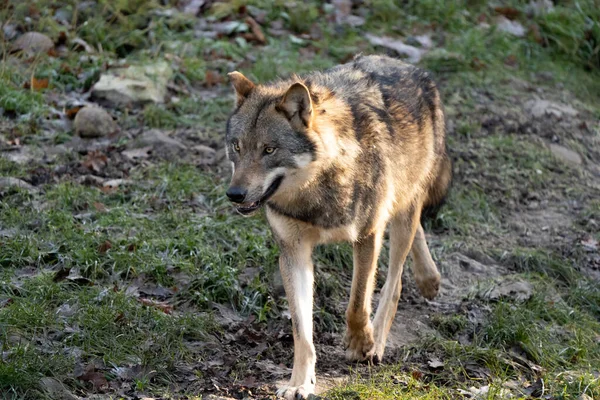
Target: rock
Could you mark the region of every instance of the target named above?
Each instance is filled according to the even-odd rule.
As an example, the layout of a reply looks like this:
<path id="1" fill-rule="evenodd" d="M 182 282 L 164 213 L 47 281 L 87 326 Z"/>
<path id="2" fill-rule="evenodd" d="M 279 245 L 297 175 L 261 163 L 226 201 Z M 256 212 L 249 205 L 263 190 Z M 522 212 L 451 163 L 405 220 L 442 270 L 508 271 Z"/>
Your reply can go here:
<path id="1" fill-rule="evenodd" d="M 582 159 L 580 155 L 574 151 L 567 148 L 557 144 L 553 143 L 549 145 L 549 147 L 552 153 L 559 158 L 575 165 L 582 165 Z"/>
<path id="2" fill-rule="evenodd" d="M 210 147 L 203 145 L 195 145 L 192 149 L 195 153 L 199 155 L 198 162 L 201 165 L 207 165 L 214 164 L 216 156 L 216 151 Z"/>
<path id="3" fill-rule="evenodd" d="M 40 387 L 48 394 L 50 398 L 58 400 L 75 400 L 79 399 L 79 397 L 70 392 L 63 384 L 55 379 L 49 377 L 45 377 L 40 380 Z"/>
<path id="4" fill-rule="evenodd" d="M 182 11 L 184 14 L 188 14 L 192 16 L 197 16 L 200 12 L 201 8 L 205 5 L 206 1 L 207 0 L 192 0 L 185 3 L 188 3 L 184 5 Z"/>
<path id="5" fill-rule="evenodd" d="M 505 17 L 501 16 L 497 18 L 496 23 L 498 30 L 502 31 L 517 37 L 525 37 L 526 31 L 522 24 L 516 21 L 512 21 Z"/>
<path id="6" fill-rule="evenodd" d="M 26 182 L 20 179 L 12 177 L 0 177 L 0 190 L 12 188 L 19 188 L 24 189 L 28 191 L 36 191 L 37 189 L 33 186 Z"/>
<path id="7" fill-rule="evenodd" d="M 186 146 L 179 141 L 168 136 L 160 130 L 154 129 L 152 130 L 146 131 L 136 138 L 128 147 L 130 149 L 134 149 L 151 147 L 153 149 L 152 153 L 164 158 L 169 158 L 187 149 Z"/>
<path id="8" fill-rule="evenodd" d="M 168 63 L 161 61 L 153 64 L 142 66 L 131 66 L 127 68 L 120 68 L 112 70 L 100 76 L 99 81 L 92 87 L 92 95 L 96 98 L 103 99 L 116 106 L 121 105 L 129 105 L 149 103 L 164 103 L 167 92 L 167 84 L 174 73 Z"/>
<path id="9" fill-rule="evenodd" d="M 152 151 L 152 146 L 144 146 L 146 147 L 142 147 L 124 151 L 120 153 L 127 158 L 132 161 L 148 158 L 150 155 Z"/>
<path id="10" fill-rule="evenodd" d="M 22 51 L 30 55 L 33 55 L 41 53 L 45 53 L 54 48 L 54 44 L 52 40 L 47 36 L 41 33 L 37 32 L 27 32 L 16 39 L 13 43 L 12 47 L 12 51 Z"/>
<path id="11" fill-rule="evenodd" d="M 528 16 L 537 16 L 546 14 L 554 10 L 554 3 L 550 0 L 532 0 L 526 8 L 526 12 Z"/>
<path id="12" fill-rule="evenodd" d="M 86 106 L 77 112 L 74 122 L 74 127 L 77 134 L 83 138 L 97 138 L 111 135 L 119 130 L 117 123 L 113 120 L 110 114 L 102 108 L 98 106 Z"/>
<path id="13" fill-rule="evenodd" d="M 399 55 L 407 57 L 407 61 L 411 63 L 418 63 L 425 52 L 424 50 L 405 44 L 401 40 L 388 37 L 384 36 L 377 36 L 370 34 L 366 34 L 366 38 L 371 44 L 375 46 L 379 46 L 395 51 Z"/>
<path id="14" fill-rule="evenodd" d="M 526 102 L 524 107 L 529 110 L 532 116 L 536 117 L 540 117 L 548 115 L 553 115 L 560 118 L 564 115 L 570 116 L 572 117 L 578 115 L 578 111 L 571 106 L 558 103 L 546 100 L 537 99 L 533 99 Z"/>
<path id="15" fill-rule="evenodd" d="M 498 300 L 508 298 L 520 302 L 527 300 L 532 296 L 533 292 L 533 285 L 529 282 L 521 280 L 509 282 L 502 282 L 494 287 L 486 296 L 489 299 L 494 300 Z"/>
<path id="16" fill-rule="evenodd" d="M 38 160 L 44 157 L 44 153 L 40 148 L 32 146 L 22 146 L 18 148 L 11 151 L 5 151 L 0 154 L 0 156 L 6 159 L 16 163 L 22 165 L 28 164 L 34 160 Z"/>

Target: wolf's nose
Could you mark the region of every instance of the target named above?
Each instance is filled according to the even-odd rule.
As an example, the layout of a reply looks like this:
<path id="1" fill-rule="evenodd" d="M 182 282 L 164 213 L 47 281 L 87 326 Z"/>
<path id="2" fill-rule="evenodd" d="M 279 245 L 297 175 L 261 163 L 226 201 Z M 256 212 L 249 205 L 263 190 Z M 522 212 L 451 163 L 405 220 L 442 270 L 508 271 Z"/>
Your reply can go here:
<path id="1" fill-rule="evenodd" d="M 226 194 L 230 201 L 237 203 L 242 203 L 247 195 L 247 191 L 244 189 L 240 187 L 231 187 L 227 190 Z"/>

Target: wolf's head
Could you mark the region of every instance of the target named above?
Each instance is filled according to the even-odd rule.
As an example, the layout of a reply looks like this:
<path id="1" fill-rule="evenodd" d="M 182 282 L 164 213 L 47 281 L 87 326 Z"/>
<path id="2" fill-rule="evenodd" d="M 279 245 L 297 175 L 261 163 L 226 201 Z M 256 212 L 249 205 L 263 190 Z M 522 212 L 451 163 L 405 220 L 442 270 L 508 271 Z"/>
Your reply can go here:
<path id="1" fill-rule="evenodd" d="M 250 215 L 261 207 L 271 197 L 277 195 L 278 191 L 289 190 L 290 185 L 296 185 L 302 180 L 300 171 L 309 169 L 316 157 L 316 144 L 312 134 L 313 114 L 313 104 L 309 90 L 305 85 L 299 82 L 269 86 L 256 85 L 239 72 L 233 72 L 229 75 L 237 96 L 236 107 L 227 124 L 226 139 L 226 148 L 229 159 L 232 163 L 233 174 L 230 186 L 226 193 L 229 199 L 236 204 L 238 212 L 244 215 Z"/>

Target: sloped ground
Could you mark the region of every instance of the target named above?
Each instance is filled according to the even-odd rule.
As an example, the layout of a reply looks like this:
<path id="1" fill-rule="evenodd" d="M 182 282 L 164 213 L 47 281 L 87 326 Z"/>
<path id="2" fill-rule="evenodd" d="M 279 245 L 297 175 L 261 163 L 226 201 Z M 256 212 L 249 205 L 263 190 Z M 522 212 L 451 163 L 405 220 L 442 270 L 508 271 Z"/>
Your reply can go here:
<path id="1" fill-rule="evenodd" d="M 600 75 L 598 71 L 598 11 L 592 2 L 550 6 L 550 2 L 496 4 L 452 2 L 360 2 L 304 3 L 194 1 L 168 4 L 93 2 L 3 3 L 4 56 L 0 74 L 0 394 L 3 399 L 206 398 L 209 394 L 237 398 L 273 398 L 275 382 L 288 379 L 292 361 L 291 327 L 277 269 L 277 250 L 262 216 L 244 220 L 235 215 L 223 195 L 230 172 L 222 147 L 224 126 L 233 98 L 224 75 L 235 68 L 260 81 L 344 62 L 357 53 L 385 52 L 412 59 L 435 73 L 446 104 L 450 153 L 454 161 L 455 182 L 447 203 L 428 225 L 428 240 L 444 278 L 440 296 L 430 303 L 419 296 L 407 267 L 402 296 L 383 366 L 346 365 L 341 344 L 351 273 L 351 253 L 348 245 L 323 246 L 314 256 L 317 269 L 315 324 L 320 396 L 333 399 L 458 398 L 516 398 L 581 399 L 600 397 L 600 248 Z M 131 93 L 100 91 L 103 75 L 141 80 L 148 68 L 155 68 Z M 109 113 L 86 119 L 83 106 L 100 105 Z M 387 268 L 387 254 L 381 255 L 379 288 Z M 27 31 L 41 31 L 45 38 L 23 40 Z"/>

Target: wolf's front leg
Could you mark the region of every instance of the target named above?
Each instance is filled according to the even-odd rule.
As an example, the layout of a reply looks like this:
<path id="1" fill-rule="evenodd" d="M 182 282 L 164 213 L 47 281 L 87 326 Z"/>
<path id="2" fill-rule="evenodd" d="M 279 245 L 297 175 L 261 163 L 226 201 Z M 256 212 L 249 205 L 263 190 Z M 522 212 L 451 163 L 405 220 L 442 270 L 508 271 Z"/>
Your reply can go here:
<path id="1" fill-rule="evenodd" d="M 309 244 L 302 244 L 291 246 L 282 245 L 281 254 L 279 262 L 284 285 L 289 305 L 292 322 L 294 342 L 294 360 L 292 376 L 288 385 L 279 389 L 277 395 L 287 399 L 303 399 L 314 392 L 316 380 L 315 375 L 315 369 L 316 355 L 312 336 L 313 323 L 312 319 L 313 305 L 313 285 L 314 279 L 311 258 L 312 248 Z"/>

